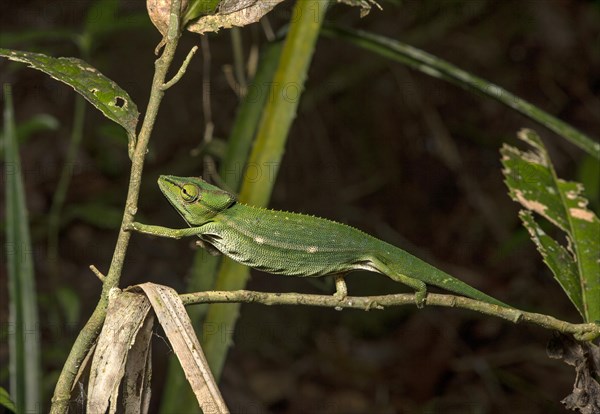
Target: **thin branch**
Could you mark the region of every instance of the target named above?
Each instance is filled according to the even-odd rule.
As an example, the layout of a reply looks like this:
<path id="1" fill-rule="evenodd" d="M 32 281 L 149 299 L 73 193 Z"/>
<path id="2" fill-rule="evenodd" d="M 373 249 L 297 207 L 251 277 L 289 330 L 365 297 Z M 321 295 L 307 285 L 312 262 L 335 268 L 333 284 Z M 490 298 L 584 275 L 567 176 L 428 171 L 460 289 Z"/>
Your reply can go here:
<path id="1" fill-rule="evenodd" d="M 393 294 L 377 296 L 367 296 L 361 297 L 347 296 L 343 298 L 333 295 L 320 295 L 293 293 L 274 293 L 243 290 L 235 291 L 217 291 L 199 292 L 180 295 L 184 304 L 189 305 L 205 303 L 257 303 L 267 305 L 298 305 L 328 307 L 338 310 L 345 309 L 358 309 L 368 311 L 372 309 L 381 309 L 392 306 L 415 305 L 415 294 Z M 591 340 L 600 336 L 600 325 L 589 323 L 576 324 L 563 321 L 547 315 L 523 311 L 513 308 L 504 307 L 464 297 L 451 295 L 428 293 L 425 305 L 468 309 L 488 315 L 498 317 L 514 323 L 527 322 L 568 334 L 572 334 L 577 340 Z"/>
<path id="2" fill-rule="evenodd" d="M 161 88 L 164 91 L 168 89 L 174 85 L 183 77 L 192 58 L 195 54 L 199 47 L 194 46 L 190 51 L 186 57 L 180 68 L 177 73 L 171 80 L 163 84 Z"/>
<path id="3" fill-rule="evenodd" d="M 104 283 L 105 279 L 105 275 L 99 271 L 95 265 L 90 265 L 89 268 L 99 280 L 103 283 Z"/>
<path id="4" fill-rule="evenodd" d="M 110 290 L 118 286 L 131 234 L 124 230 L 133 221 L 138 202 L 145 156 L 151 134 L 164 93 L 162 89 L 180 37 L 180 21 L 179 17 L 181 0 L 173 0 L 171 6 L 169 28 L 163 53 L 155 62 L 155 71 L 152 83 L 147 110 L 137 138 L 132 157 L 132 165 L 128 190 L 121 227 L 117 240 L 111 264 L 103 284 L 101 296 L 95 309 L 86 324 L 80 332 L 63 367 L 56 385 L 52 401 L 51 414 L 65 413 L 68 411 L 71 391 L 78 369 L 97 337 L 104 323 Z"/>

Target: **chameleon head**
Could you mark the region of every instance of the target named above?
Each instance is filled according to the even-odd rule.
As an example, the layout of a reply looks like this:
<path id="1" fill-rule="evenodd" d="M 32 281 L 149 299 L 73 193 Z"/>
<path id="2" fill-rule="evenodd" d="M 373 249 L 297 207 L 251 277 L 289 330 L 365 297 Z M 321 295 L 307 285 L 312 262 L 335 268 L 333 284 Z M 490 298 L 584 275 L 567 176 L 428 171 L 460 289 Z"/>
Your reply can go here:
<path id="1" fill-rule="evenodd" d="M 199 177 L 180 177 L 163 175 L 159 177 L 158 184 L 164 195 L 186 221 L 189 225 L 194 226 L 202 225 L 207 222 L 218 213 L 231 206 L 236 200 L 234 195 L 223 190 L 206 182 Z"/>

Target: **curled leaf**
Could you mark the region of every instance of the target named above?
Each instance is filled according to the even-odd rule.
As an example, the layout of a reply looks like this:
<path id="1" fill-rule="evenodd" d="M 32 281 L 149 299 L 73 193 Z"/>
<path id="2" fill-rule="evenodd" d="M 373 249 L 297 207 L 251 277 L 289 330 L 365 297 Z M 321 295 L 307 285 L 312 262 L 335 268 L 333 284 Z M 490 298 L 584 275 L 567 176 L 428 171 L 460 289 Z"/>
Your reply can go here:
<path id="1" fill-rule="evenodd" d="M 146 4 L 147 8 L 148 14 L 152 22 L 162 35 L 165 36 L 168 30 L 170 15 L 171 0 L 147 0 Z M 188 0 L 181 0 L 181 10 L 182 14 L 187 9 L 188 5 Z"/>
<path id="2" fill-rule="evenodd" d="M 360 17 L 363 18 L 369 14 L 372 6 L 377 7 L 380 11 L 383 8 L 374 0 L 337 0 L 338 3 L 342 3 L 351 6 L 360 8 Z"/>
<path id="3" fill-rule="evenodd" d="M 216 14 L 201 17 L 196 21 L 187 27 L 188 30 L 199 34 L 210 32 L 215 32 L 222 28 L 230 28 L 234 26 L 245 26 L 249 24 L 257 22 L 283 0 L 251 0 L 235 1 L 225 0 L 220 3 Z M 314 2 L 316 7 L 326 7 L 319 2 Z"/>

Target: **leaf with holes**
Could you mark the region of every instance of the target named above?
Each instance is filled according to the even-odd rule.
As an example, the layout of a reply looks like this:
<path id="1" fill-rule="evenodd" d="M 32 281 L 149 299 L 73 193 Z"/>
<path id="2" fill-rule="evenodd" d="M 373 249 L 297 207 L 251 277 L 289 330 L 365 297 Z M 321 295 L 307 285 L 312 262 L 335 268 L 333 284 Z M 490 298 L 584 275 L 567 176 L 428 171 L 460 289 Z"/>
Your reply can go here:
<path id="1" fill-rule="evenodd" d="M 134 137 L 139 115 L 136 105 L 127 93 L 114 82 L 84 61 L 76 58 L 55 58 L 43 54 L 21 51 L 0 48 L 0 55 L 14 61 L 26 63 L 33 68 L 44 72 L 54 78 L 65 83 L 73 88 L 98 109 L 103 112 L 105 116 L 122 126 L 127 132 L 130 137 Z"/>
<path id="2" fill-rule="evenodd" d="M 573 257 L 565 247 L 561 245 L 546 233 L 536 221 L 530 210 L 521 210 L 519 216 L 523 224 L 528 231 L 533 242 L 534 242 L 544 261 L 554 274 L 557 281 L 569 297 L 571 301 L 582 315 L 584 317 L 583 311 L 582 292 L 577 271 L 577 267 Z"/>
<path id="3" fill-rule="evenodd" d="M 600 227 L 600 221 L 595 213 L 588 208 L 588 200 L 582 196 L 583 187 L 580 183 L 566 181 L 558 178 L 543 143 L 535 132 L 525 129 L 519 132 L 518 137 L 533 147 L 532 151 L 522 151 L 507 144 L 501 149 L 505 180 L 510 196 L 526 208 L 520 215 L 524 224 L 547 264 L 575 306 L 589 323 L 600 319 Z M 535 221 L 531 212 L 535 212 L 545 218 L 563 231 L 567 238 L 567 247 L 563 246 L 547 235 Z"/>

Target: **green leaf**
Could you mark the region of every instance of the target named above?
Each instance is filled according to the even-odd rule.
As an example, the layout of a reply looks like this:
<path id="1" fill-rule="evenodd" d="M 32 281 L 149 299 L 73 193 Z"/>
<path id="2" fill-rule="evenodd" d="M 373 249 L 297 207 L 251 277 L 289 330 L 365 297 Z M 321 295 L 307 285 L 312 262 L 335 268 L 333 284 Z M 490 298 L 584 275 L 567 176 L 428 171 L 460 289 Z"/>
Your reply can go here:
<path id="1" fill-rule="evenodd" d="M 568 244 L 566 248 L 562 246 L 545 234 L 535 222 L 532 215 L 522 212 L 521 217 L 544 259 L 567 294 L 588 323 L 600 319 L 600 221 L 595 213 L 588 209 L 588 201 L 582 195 L 583 187 L 580 183 L 566 181 L 558 178 L 543 144 L 535 132 L 525 129 L 519 132 L 518 137 L 532 146 L 535 150 L 523 152 L 507 144 L 501 149 L 505 180 L 510 196 L 528 210 L 535 212 L 545 218 L 566 233 Z"/>
<path id="2" fill-rule="evenodd" d="M 31 244 L 28 225 L 28 219 L 15 128 L 10 84 L 4 84 L 4 122 L 5 156 L 6 250 L 8 272 L 9 316 L 9 350 L 10 386 L 19 412 L 35 412 L 39 410 L 40 398 L 39 382 L 41 377 L 40 370 L 40 338 L 37 311 L 37 302 L 33 269 Z"/>
<path id="3" fill-rule="evenodd" d="M 129 136 L 134 136 L 139 114 L 137 107 L 128 94 L 115 83 L 84 61 L 76 58 L 55 58 L 43 54 L 5 49 L 0 49 L 0 55 L 12 60 L 29 64 L 32 68 L 42 71 L 54 78 L 72 87 L 107 117 L 125 128 Z"/>
<path id="4" fill-rule="evenodd" d="M 9 394 L 5 388 L 1 387 L 0 388 L 0 406 L 2 406 L 13 412 L 17 412 L 14 404 L 10 398 Z"/>
<path id="5" fill-rule="evenodd" d="M 584 318 L 582 295 L 576 264 L 572 255 L 561 245 L 545 233 L 540 226 L 535 220 L 532 213 L 527 210 L 521 210 L 519 214 L 524 226 L 528 230 L 532 240 L 534 242 L 544 261 L 554 274 L 556 280 L 567 294 L 569 298 Z"/>

